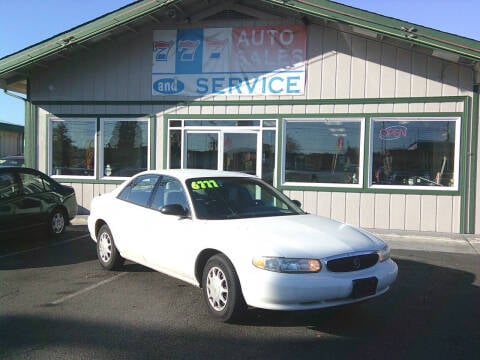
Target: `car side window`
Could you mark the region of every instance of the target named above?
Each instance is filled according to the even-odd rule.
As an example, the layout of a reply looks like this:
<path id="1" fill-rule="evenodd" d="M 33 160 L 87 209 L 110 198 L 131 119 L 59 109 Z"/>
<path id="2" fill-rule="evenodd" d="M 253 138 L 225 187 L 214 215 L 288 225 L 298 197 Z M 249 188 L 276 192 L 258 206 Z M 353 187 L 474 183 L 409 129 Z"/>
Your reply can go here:
<path id="1" fill-rule="evenodd" d="M 159 178 L 159 175 L 152 175 L 150 174 L 137 177 L 124 189 L 122 191 L 119 196 L 120 199 L 142 206 L 148 206 L 149 200 L 153 190 Z"/>
<path id="2" fill-rule="evenodd" d="M 184 190 L 181 184 L 177 179 L 168 176 L 164 176 L 159 180 L 157 188 L 152 201 L 151 207 L 154 209 L 159 210 L 166 205 L 178 204 L 182 206 L 185 210 L 189 210 L 187 198 Z"/>
<path id="3" fill-rule="evenodd" d="M 6 199 L 13 198 L 19 195 L 19 186 L 15 179 L 14 174 L 5 173 L 4 174 L 0 174 L 0 199 Z"/>
<path id="4" fill-rule="evenodd" d="M 45 189 L 44 184 L 41 177 L 28 173 L 21 173 L 19 174 L 23 185 L 23 190 L 24 194 L 28 195 L 31 194 L 41 193 L 45 192 Z"/>
<path id="5" fill-rule="evenodd" d="M 42 180 L 45 191 L 49 192 L 50 191 L 54 191 L 56 187 L 56 184 L 52 179 L 46 178 L 42 176 Z"/>

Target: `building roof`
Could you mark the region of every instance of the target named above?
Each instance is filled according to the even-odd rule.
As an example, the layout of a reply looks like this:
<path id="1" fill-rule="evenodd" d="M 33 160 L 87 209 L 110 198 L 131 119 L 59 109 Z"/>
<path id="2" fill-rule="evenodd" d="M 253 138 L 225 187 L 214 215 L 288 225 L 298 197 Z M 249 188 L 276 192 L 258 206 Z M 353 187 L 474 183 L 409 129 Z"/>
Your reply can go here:
<path id="1" fill-rule="evenodd" d="M 28 73 L 38 67 L 48 66 L 48 62 L 57 58 L 73 56 L 74 52 L 88 49 L 91 45 L 131 31 L 135 32 L 139 27 L 148 22 L 157 23 L 161 26 L 170 26 L 196 22 L 221 16 L 233 18 L 234 14 L 241 14 L 256 18 L 272 19 L 288 16 L 296 16 L 306 23 L 319 21 L 336 24 L 360 36 L 381 39 L 387 38 L 406 43 L 413 47 L 420 47 L 428 49 L 432 55 L 451 61 L 473 66 L 480 72 L 480 41 L 444 32 L 408 22 L 326 0 L 203 0 L 139 0 L 121 8 L 0 59 L 0 88 L 26 93 Z"/>
<path id="2" fill-rule="evenodd" d="M 11 123 L 3 122 L 0 121 L 0 131 L 8 132 L 21 133 L 23 134 L 24 132 L 24 126 Z"/>

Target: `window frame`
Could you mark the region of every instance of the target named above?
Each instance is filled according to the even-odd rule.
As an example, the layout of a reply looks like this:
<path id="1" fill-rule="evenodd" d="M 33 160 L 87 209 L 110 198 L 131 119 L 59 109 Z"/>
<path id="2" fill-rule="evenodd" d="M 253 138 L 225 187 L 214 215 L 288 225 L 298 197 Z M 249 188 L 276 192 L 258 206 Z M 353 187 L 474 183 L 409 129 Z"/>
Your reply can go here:
<path id="1" fill-rule="evenodd" d="M 328 116 L 315 116 L 317 117 L 299 118 L 283 118 L 282 121 L 283 125 L 281 139 L 281 182 L 280 187 L 287 187 L 318 188 L 341 188 L 360 189 L 364 188 L 365 152 L 365 129 L 366 121 L 365 116 L 344 116 L 340 117 Z M 359 153 L 358 176 L 358 183 L 354 184 L 344 183 L 304 182 L 300 182 L 286 181 L 286 176 L 287 132 L 288 123 L 301 122 L 311 122 L 315 123 L 320 122 L 343 122 L 358 122 L 360 126 Z"/>
<path id="2" fill-rule="evenodd" d="M 146 156 L 147 160 L 147 167 L 145 170 L 151 170 L 151 162 L 150 155 L 152 147 L 151 140 L 151 117 L 126 117 L 122 118 L 116 117 L 99 117 L 100 127 L 98 143 L 99 143 L 98 175 L 98 179 L 103 180 L 123 180 L 128 179 L 136 174 L 129 176 L 109 176 L 105 175 L 105 160 L 104 156 L 105 136 L 105 121 L 125 122 L 130 121 L 139 121 L 146 122 L 147 126 L 147 152 Z"/>
<path id="3" fill-rule="evenodd" d="M 98 158 L 97 135 L 98 131 L 97 124 L 97 118 L 93 117 L 48 117 L 48 151 L 47 174 L 55 179 L 62 179 L 66 178 L 71 179 L 97 179 Z M 59 174 L 55 174 L 53 167 L 53 126 L 54 122 L 59 122 L 72 121 L 74 122 L 83 121 L 93 122 L 95 131 L 92 140 L 94 145 L 93 164 L 93 175 L 81 175 Z"/>
<path id="4" fill-rule="evenodd" d="M 368 189 L 390 190 L 406 190 L 419 191 L 427 193 L 436 191 L 445 192 L 455 192 L 460 190 L 460 178 L 461 166 L 460 162 L 462 131 L 462 120 L 461 116 L 383 116 L 371 116 L 369 120 L 369 150 L 368 155 L 367 178 L 366 184 Z M 374 136 L 373 131 L 374 127 L 373 124 L 380 121 L 388 122 L 411 121 L 427 122 L 438 121 L 455 121 L 455 127 L 454 160 L 454 186 L 426 186 L 404 185 L 395 185 L 373 184 L 372 172 L 373 162 L 373 154 L 374 150 L 373 146 Z"/>
<path id="5" fill-rule="evenodd" d="M 232 115 L 230 116 L 226 115 L 208 115 L 200 116 L 196 115 L 191 117 L 182 115 L 170 115 L 165 118 L 164 131 L 165 133 L 163 146 L 164 154 L 164 163 L 166 169 L 171 169 L 172 149 L 171 137 L 172 131 L 180 131 L 180 169 L 185 168 L 186 160 L 186 134 L 210 132 L 217 134 L 218 138 L 217 170 L 223 170 L 223 141 L 225 133 L 255 133 L 257 137 L 257 166 L 255 170 L 257 175 L 263 178 L 265 175 L 264 169 L 262 161 L 258 161 L 262 157 L 263 150 L 262 150 L 265 131 L 273 132 L 275 141 L 274 148 L 275 155 L 271 183 L 276 184 L 278 176 L 277 172 L 280 155 L 279 132 L 281 119 L 279 117 L 263 115 L 242 115 L 238 117 Z M 240 126 L 234 124 L 237 122 L 248 122 L 253 121 L 256 123 Z M 224 123 L 231 123 L 227 125 Z"/>

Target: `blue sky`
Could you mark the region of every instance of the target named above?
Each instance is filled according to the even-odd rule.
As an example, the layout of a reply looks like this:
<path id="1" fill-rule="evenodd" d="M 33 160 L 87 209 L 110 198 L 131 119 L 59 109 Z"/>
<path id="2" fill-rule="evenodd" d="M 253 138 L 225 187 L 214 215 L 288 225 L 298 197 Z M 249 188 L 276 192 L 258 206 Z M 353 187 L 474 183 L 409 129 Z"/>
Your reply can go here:
<path id="1" fill-rule="evenodd" d="M 43 40 L 133 2 L 132 0 L 23 0 L 21 8 L 18 1 L 12 0 L 2 0 L 0 16 L 0 58 L 16 52 Z M 429 27 L 478 40 L 480 40 L 480 27 L 477 22 L 480 11 L 480 0 L 338 0 L 337 2 Z M 24 106 L 22 101 L 6 95 L 1 90 L 0 95 L 0 121 L 24 125 Z"/>

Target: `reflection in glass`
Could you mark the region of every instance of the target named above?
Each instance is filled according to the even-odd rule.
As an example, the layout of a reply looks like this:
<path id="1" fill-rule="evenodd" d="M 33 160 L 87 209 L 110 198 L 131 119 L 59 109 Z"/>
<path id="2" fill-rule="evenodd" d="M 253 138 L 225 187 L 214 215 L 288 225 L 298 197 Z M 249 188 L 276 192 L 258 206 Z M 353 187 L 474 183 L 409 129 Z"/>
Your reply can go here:
<path id="1" fill-rule="evenodd" d="M 172 169 L 176 169 L 181 168 L 181 130 L 170 130 L 170 161 L 169 168 Z"/>
<path id="2" fill-rule="evenodd" d="M 275 166 L 275 145 L 276 147 L 275 131 L 269 130 L 264 130 L 262 137 L 262 179 L 272 185 L 273 185 L 274 172 Z"/>
<path id="3" fill-rule="evenodd" d="M 180 120 L 170 120 L 169 124 L 171 128 L 172 127 L 181 127 L 182 125 L 182 121 Z"/>
<path id="4" fill-rule="evenodd" d="M 339 183 L 358 184 L 359 178 L 361 123 L 358 121 L 330 120 L 322 121 L 291 121 L 286 123 L 286 149 L 285 172 L 285 181 L 290 182 L 323 183 Z"/>
<path id="5" fill-rule="evenodd" d="M 103 176 L 128 177 L 142 171 L 147 170 L 148 150 L 148 121 L 130 120 L 104 120 L 103 127 L 104 163 Z"/>
<path id="6" fill-rule="evenodd" d="M 54 175 L 89 176 L 94 176 L 95 162 L 94 145 L 96 129 L 96 120 L 77 119 L 65 120 L 56 119 L 52 121 L 52 164 L 51 173 Z"/>
<path id="7" fill-rule="evenodd" d="M 207 178 L 197 178 L 187 180 L 187 187 L 190 193 L 196 215 L 200 219 L 216 220 L 250 218 L 270 217 L 277 216 L 290 216 L 303 214 L 305 213 L 280 192 L 274 188 L 265 184 L 255 178 L 237 177 L 217 177 L 215 178 L 209 177 Z"/>
<path id="8" fill-rule="evenodd" d="M 276 120 L 264 120 L 263 123 L 263 127 L 276 127 Z"/>
<path id="9" fill-rule="evenodd" d="M 454 186 L 455 142 L 456 122 L 435 120 L 427 121 L 421 121 L 408 119 L 407 121 L 373 120 L 372 133 L 373 150 L 371 175 L 373 184 L 390 185 L 433 186 Z"/>
<path id="10" fill-rule="evenodd" d="M 240 171 L 255 175 L 256 173 L 256 166 L 257 162 L 256 159 L 257 135 L 252 133 L 224 133 L 224 170 L 231 171 Z"/>
<path id="11" fill-rule="evenodd" d="M 187 155 L 187 161 L 186 166 L 187 168 L 210 169 L 218 169 L 218 135 L 215 133 L 187 133 L 186 137 Z"/>
<path id="12" fill-rule="evenodd" d="M 185 126 L 230 126 L 234 127 L 239 126 L 260 126 L 260 120 L 185 120 Z"/>

